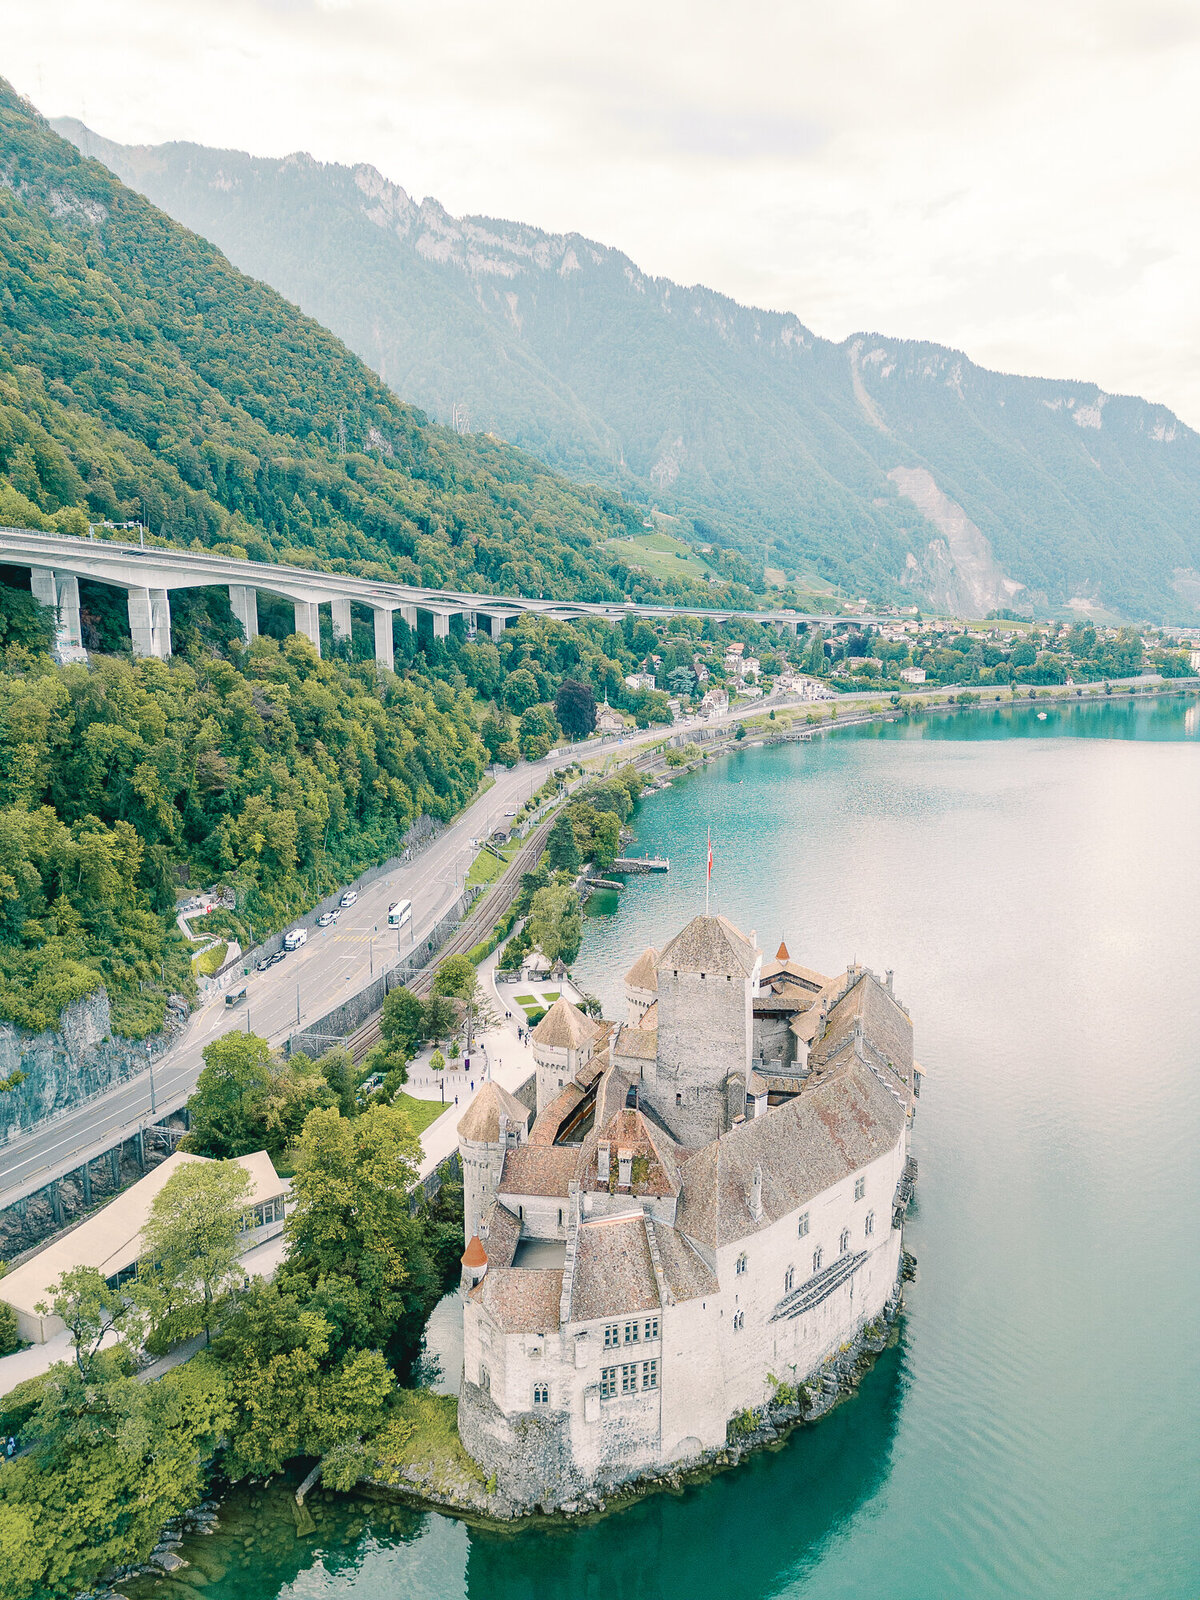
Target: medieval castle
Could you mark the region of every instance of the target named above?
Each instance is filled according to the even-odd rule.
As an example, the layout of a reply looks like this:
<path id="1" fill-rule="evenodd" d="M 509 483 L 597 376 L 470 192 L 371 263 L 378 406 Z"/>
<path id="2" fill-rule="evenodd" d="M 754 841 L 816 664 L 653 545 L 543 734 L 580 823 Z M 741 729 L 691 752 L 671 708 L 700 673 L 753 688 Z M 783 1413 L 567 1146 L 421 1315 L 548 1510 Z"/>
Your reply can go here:
<path id="1" fill-rule="evenodd" d="M 687 1466 L 724 1447 L 730 1419 L 767 1403 L 780 1381 L 797 1386 L 899 1304 L 902 1223 L 914 1172 L 907 1145 L 920 1081 L 909 1015 L 885 981 L 859 966 L 831 979 L 793 962 L 784 946 L 769 963 L 750 939 L 721 916 L 697 916 L 661 953 L 647 949 L 626 977 L 627 1020 L 595 1022 L 561 996 L 535 1029 L 536 1115 L 498 1084 L 487 1083 L 458 1124 L 466 1209 L 464 1369 L 459 1402 L 460 1435 L 473 1457 L 515 1499 L 552 1506 L 675 1465 Z"/>

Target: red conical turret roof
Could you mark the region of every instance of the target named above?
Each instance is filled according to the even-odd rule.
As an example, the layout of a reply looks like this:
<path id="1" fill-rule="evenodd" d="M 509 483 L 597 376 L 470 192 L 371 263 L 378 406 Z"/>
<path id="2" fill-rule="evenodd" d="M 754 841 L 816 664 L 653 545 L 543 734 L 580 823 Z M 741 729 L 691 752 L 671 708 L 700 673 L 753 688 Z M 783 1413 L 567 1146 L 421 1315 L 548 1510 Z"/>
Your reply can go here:
<path id="1" fill-rule="evenodd" d="M 463 1266 L 473 1269 L 486 1266 L 488 1262 L 487 1254 L 478 1235 L 473 1235 L 464 1252 L 461 1259 Z"/>

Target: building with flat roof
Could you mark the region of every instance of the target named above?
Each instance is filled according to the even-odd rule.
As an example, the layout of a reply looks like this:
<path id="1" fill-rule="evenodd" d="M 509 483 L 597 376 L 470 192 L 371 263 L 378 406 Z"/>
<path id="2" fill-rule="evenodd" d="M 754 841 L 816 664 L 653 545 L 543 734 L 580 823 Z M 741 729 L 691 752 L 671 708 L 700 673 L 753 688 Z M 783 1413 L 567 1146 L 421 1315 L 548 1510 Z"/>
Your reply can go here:
<path id="1" fill-rule="evenodd" d="M 63 1273 L 81 1266 L 97 1268 L 113 1288 L 134 1277 L 142 1248 L 142 1233 L 157 1195 L 183 1163 L 208 1161 L 205 1157 L 177 1151 L 79 1225 L 60 1234 L 0 1280 L 0 1298 L 14 1310 L 20 1339 L 42 1344 L 64 1330 L 63 1322 L 51 1313 L 38 1312 L 37 1305 L 51 1302 L 52 1289 Z M 245 1169 L 251 1181 L 246 1218 L 247 1248 L 261 1241 L 260 1229 L 283 1219 L 288 1182 L 276 1173 L 269 1155 L 264 1150 L 237 1158 L 237 1164 Z"/>

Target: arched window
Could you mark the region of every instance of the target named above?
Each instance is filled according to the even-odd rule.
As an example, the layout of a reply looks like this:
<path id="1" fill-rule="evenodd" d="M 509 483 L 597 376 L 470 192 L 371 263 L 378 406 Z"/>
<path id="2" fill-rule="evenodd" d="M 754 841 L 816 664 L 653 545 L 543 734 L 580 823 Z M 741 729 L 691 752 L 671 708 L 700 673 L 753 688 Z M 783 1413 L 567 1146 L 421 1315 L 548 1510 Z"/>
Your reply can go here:
<path id="1" fill-rule="evenodd" d="M 486 1366 L 481 1365 L 480 1369 L 479 1386 L 485 1393 L 490 1393 L 490 1373 Z"/>
<path id="2" fill-rule="evenodd" d="M 548 1385 L 544 1383 L 539 1383 L 534 1385 L 533 1396 L 533 1402 L 535 1406 L 548 1405 L 549 1401 L 549 1392 Z"/>
<path id="3" fill-rule="evenodd" d="M 739 1311 L 734 1314 L 733 1321 L 733 1327 L 734 1331 L 742 1331 L 744 1324 L 744 1312 Z"/>
<path id="4" fill-rule="evenodd" d="M 864 1228 L 865 1234 L 868 1238 L 873 1235 L 875 1218 L 873 1211 L 868 1213 L 865 1219 Z"/>
<path id="5" fill-rule="evenodd" d="M 747 1269 L 747 1256 L 743 1253 L 736 1259 L 735 1270 L 737 1275 L 744 1275 Z"/>
<path id="6" fill-rule="evenodd" d="M 817 1248 L 813 1253 L 812 1264 L 812 1271 L 815 1274 L 821 1270 L 823 1256 L 823 1252 L 821 1248 Z"/>
<path id="7" fill-rule="evenodd" d="M 784 1285 L 785 1293 L 790 1293 L 794 1286 L 794 1278 L 795 1274 L 794 1267 L 789 1265 L 785 1273 Z"/>
<path id="8" fill-rule="evenodd" d="M 839 1247 L 840 1253 L 844 1254 L 849 1250 L 850 1242 L 850 1229 L 844 1229 L 840 1236 Z"/>

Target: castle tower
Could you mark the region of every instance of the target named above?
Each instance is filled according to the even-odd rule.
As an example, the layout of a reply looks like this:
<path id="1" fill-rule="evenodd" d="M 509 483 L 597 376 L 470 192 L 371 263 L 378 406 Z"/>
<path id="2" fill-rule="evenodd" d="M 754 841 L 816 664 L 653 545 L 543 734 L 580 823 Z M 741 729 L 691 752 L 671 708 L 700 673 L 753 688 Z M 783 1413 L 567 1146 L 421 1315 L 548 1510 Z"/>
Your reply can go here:
<path id="1" fill-rule="evenodd" d="M 761 966 L 761 954 L 752 941 L 721 916 L 697 916 L 668 944 L 656 961 L 658 1030 L 656 1061 L 643 1078 L 643 1097 L 680 1142 L 695 1147 L 718 1137 L 744 1109 L 745 1087 L 750 1070 L 753 1038 L 752 1000 Z"/>
<path id="2" fill-rule="evenodd" d="M 537 1069 L 537 1110 L 539 1114 L 590 1059 L 602 1031 L 599 1025 L 561 994 L 530 1034 L 530 1041 Z"/>
<path id="3" fill-rule="evenodd" d="M 494 1082 L 483 1084 L 457 1125 L 464 1190 L 464 1237 L 468 1244 L 479 1234 L 482 1217 L 493 1199 L 501 1176 L 506 1151 L 524 1142 L 528 1128 L 529 1112 L 510 1092 Z"/>
<path id="4" fill-rule="evenodd" d="M 639 1027 L 647 1011 L 656 1002 L 658 995 L 656 969 L 658 953 L 653 947 L 647 947 L 624 977 L 627 1008 L 627 1022 L 630 1027 Z"/>

